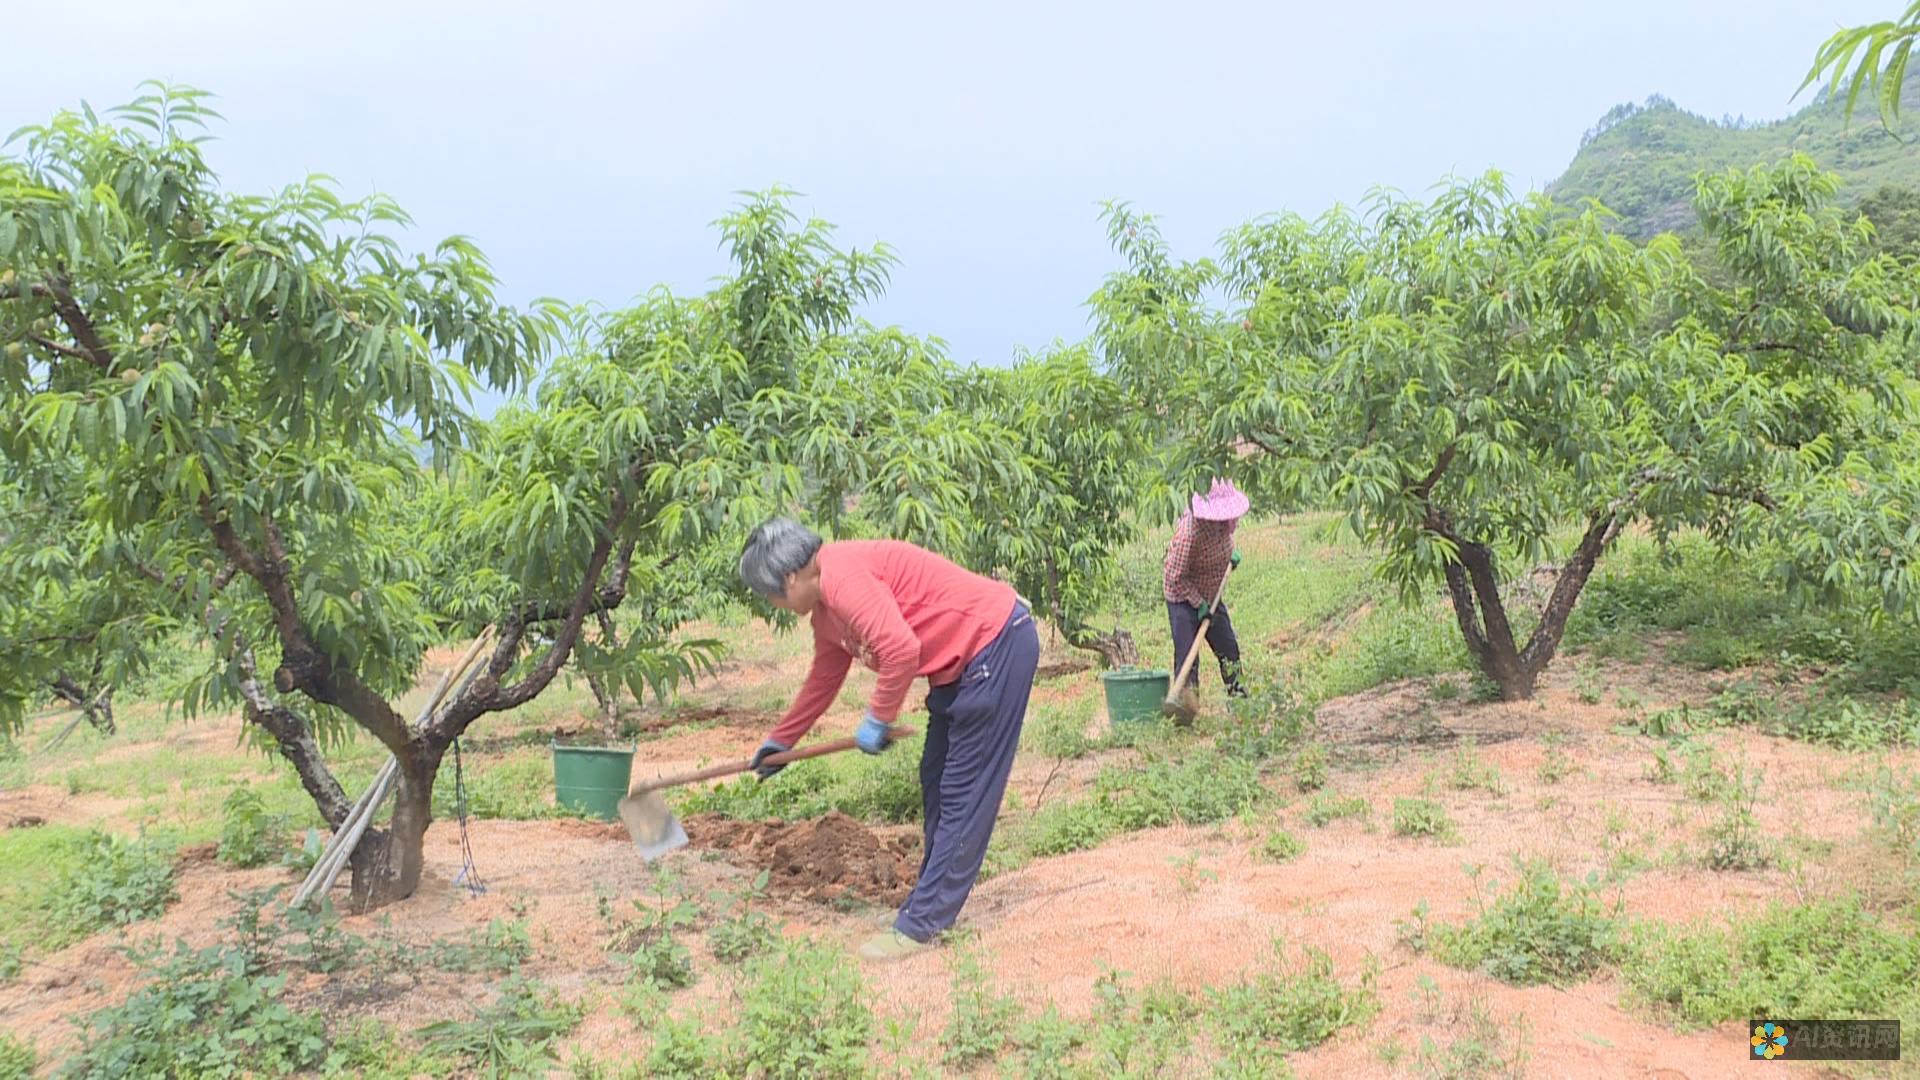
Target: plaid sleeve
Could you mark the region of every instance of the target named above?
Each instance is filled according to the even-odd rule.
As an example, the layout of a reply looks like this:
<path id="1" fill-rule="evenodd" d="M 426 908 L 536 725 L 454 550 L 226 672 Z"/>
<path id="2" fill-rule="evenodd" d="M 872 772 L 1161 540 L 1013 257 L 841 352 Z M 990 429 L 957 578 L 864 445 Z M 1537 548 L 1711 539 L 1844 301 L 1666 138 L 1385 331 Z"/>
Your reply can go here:
<path id="1" fill-rule="evenodd" d="M 1177 602 L 1191 602 L 1187 595 L 1191 590 L 1186 584 L 1191 564 L 1193 539 L 1192 517 L 1183 517 L 1176 526 L 1168 549 L 1163 572 L 1163 593 L 1166 600 Z"/>

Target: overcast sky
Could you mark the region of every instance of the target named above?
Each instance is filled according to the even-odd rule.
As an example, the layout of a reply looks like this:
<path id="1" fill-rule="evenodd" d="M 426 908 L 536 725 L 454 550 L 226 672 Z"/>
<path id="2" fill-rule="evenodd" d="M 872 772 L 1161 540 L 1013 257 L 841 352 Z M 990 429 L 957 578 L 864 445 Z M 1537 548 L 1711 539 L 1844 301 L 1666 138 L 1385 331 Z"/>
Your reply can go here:
<path id="1" fill-rule="evenodd" d="M 1257 214 L 1288 209 L 1311 215 L 1384 184 L 1418 194 L 1448 174 L 1500 168 L 1520 187 L 1544 186 L 1567 166 L 1582 132 L 1612 105 L 1660 93 L 1705 116 L 1783 117 L 1818 43 L 1839 26 L 1894 17 L 1905 0 L 1678 0 L 1246 3 L 907 3 L 574 2 L 434 4 L 345 0 L 293 5 L 230 2 L 88 3 L 9 5 L 0 127 L 9 131 L 86 100 L 99 107 L 127 100 L 141 79 L 160 78 L 212 90 L 226 119 L 210 157 L 229 189 L 257 191 L 325 171 L 351 195 L 383 190 L 413 213 L 419 246 L 455 231 L 476 238 L 516 302 L 547 295 L 619 305 L 658 283 L 693 291 L 726 268 L 711 223 L 745 190 L 780 184 L 804 192 L 798 208 L 838 224 L 843 243 L 889 242 L 903 258 L 890 293 L 868 317 L 948 340 L 955 359 L 992 363 L 1087 331 L 1086 299 L 1114 263 L 1097 218 L 1099 200 L 1119 197 L 1158 215 L 1181 255 L 1204 255 L 1222 230 Z"/>

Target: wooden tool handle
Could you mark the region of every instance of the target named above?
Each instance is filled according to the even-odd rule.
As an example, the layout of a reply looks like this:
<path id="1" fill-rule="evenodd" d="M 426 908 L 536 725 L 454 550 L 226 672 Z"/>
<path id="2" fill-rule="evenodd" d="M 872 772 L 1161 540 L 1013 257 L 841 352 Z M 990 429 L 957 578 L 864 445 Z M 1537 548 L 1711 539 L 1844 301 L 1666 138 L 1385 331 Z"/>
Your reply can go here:
<path id="1" fill-rule="evenodd" d="M 746 761 L 712 766 L 701 770 L 654 780 L 634 785 L 630 788 L 629 796 L 651 791 L 722 777 L 748 771 L 754 767 L 750 758 Z M 782 765 L 801 760 L 856 749 L 858 745 L 854 738 L 849 737 L 825 742 L 802 748 L 770 755 L 763 759 L 760 764 Z M 898 726 L 890 732 L 893 741 L 917 735 L 918 730 Z"/>

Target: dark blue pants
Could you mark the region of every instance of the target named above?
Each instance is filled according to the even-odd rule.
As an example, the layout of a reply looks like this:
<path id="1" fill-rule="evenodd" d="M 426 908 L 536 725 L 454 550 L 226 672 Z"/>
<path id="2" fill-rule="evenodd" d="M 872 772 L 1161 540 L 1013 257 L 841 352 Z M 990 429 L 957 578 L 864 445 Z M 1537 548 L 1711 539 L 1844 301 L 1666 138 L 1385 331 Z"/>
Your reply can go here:
<path id="1" fill-rule="evenodd" d="M 1226 605 L 1222 602 L 1216 606 L 1205 639 L 1218 660 L 1224 684 L 1229 694 L 1238 695 L 1245 693 L 1240 678 L 1241 653 Z M 1193 646 L 1201 617 L 1192 606 L 1184 603 L 1167 601 L 1175 653 L 1173 670 L 1176 674 Z M 1196 662 L 1185 683 L 1189 687 L 1198 687 L 1200 665 Z"/>
<path id="2" fill-rule="evenodd" d="M 923 788 L 924 850 L 918 881 L 894 923 L 896 930 L 922 943 L 954 925 L 981 869 L 1016 751 L 1038 663 L 1040 645 L 1035 624 L 1026 605 L 1018 603 L 1001 633 L 970 661 L 957 682 L 931 689 L 926 701 L 930 716 L 919 770 Z"/>

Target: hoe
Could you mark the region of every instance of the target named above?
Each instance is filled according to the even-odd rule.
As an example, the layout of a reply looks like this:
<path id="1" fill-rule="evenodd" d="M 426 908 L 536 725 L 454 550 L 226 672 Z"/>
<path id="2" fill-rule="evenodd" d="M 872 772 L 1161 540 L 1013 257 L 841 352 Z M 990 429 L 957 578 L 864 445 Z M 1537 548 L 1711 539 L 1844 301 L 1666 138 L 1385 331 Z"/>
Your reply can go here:
<path id="1" fill-rule="evenodd" d="M 618 804 L 618 812 L 643 860 L 650 862 L 689 843 L 687 834 L 660 794 L 664 789 L 745 772 L 753 767 L 749 759 L 632 785 Z M 858 746 L 853 738 L 845 738 L 768 756 L 761 763 L 780 765 L 805 759 L 854 749 Z M 914 729 L 898 728 L 891 734 L 895 741 L 919 734 Z"/>

